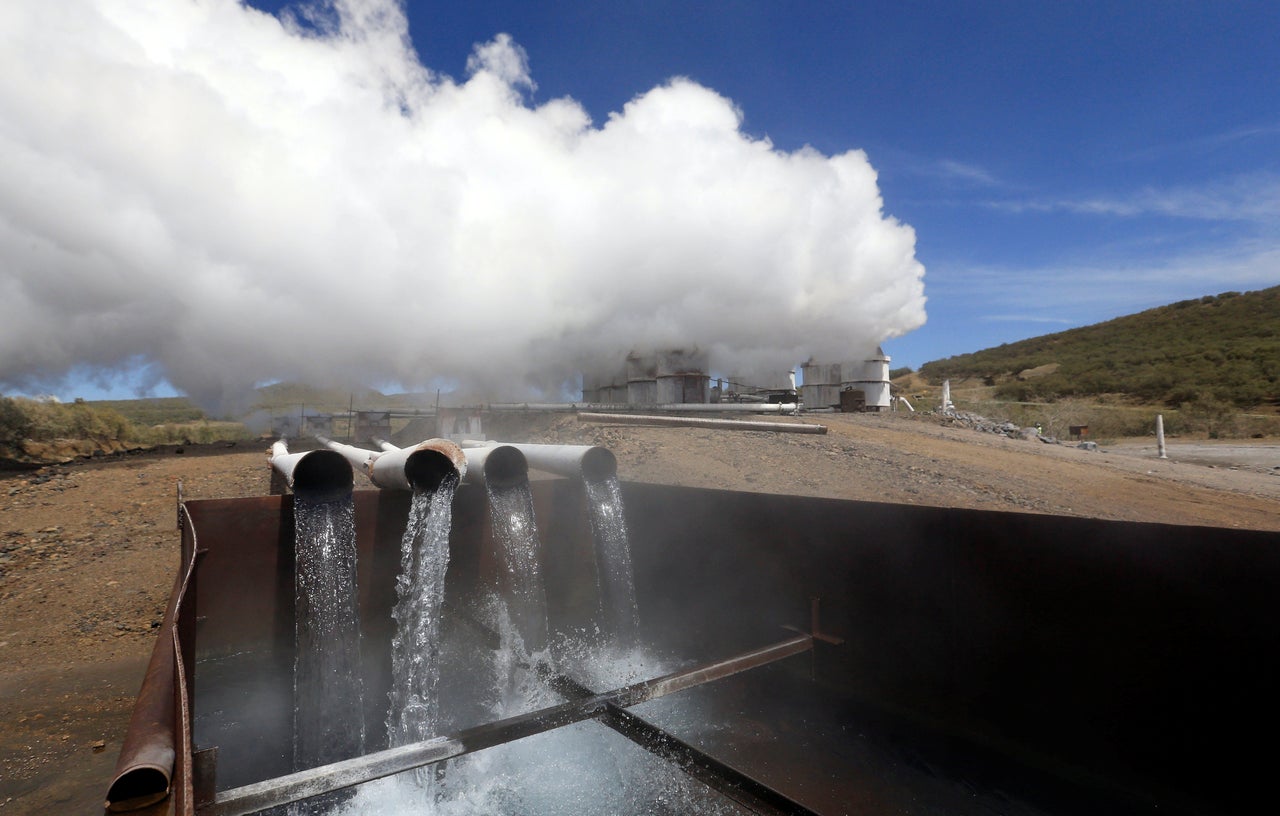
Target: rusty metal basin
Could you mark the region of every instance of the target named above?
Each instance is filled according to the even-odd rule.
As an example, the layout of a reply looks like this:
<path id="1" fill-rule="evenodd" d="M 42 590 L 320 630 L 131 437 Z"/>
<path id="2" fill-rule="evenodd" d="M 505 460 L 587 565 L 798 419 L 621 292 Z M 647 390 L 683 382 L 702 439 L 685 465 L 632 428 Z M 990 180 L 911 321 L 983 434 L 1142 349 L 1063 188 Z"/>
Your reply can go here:
<path id="1" fill-rule="evenodd" d="M 644 642 L 680 665 L 722 659 L 800 634 L 820 635 L 801 653 L 627 708 L 664 733 L 806 812 L 1039 813 L 1247 813 L 1270 790 L 1271 750 L 1254 748 L 1280 725 L 1275 647 L 1280 641 L 1280 534 L 841 501 L 627 483 L 624 490 Z M 120 808 L 155 800 L 154 812 L 209 813 L 219 791 L 287 774 L 293 619 L 292 503 L 289 496 L 187 502 L 183 507 L 183 564 L 109 798 Z M 393 588 L 409 499 L 403 492 L 355 492 L 368 724 L 385 719 Z M 552 630 L 585 626 L 594 610 L 596 578 L 581 486 L 565 479 L 533 483 Z M 447 609 L 462 610 L 495 569 L 483 489 L 463 486 L 456 494 Z"/>

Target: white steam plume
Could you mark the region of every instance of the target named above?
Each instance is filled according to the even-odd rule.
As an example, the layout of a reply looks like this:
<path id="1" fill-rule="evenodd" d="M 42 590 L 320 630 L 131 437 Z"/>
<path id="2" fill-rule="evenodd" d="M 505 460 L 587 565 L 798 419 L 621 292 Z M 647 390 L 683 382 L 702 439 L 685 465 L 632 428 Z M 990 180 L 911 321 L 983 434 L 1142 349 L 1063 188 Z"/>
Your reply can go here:
<path id="1" fill-rule="evenodd" d="M 808 357 L 841 360 L 924 323 L 923 268 L 914 258 L 914 231 L 883 213 L 875 173 L 861 150 L 828 157 L 809 149 L 786 153 L 742 132 L 739 110 L 717 93 L 682 78 L 642 93 L 600 126 L 567 97 L 533 107 L 522 93 L 533 86 L 525 53 L 504 34 L 475 48 L 465 83 L 435 74 L 417 60 L 401 8 L 392 0 L 338 0 L 330 10 L 333 25 L 319 34 L 226 0 L 9 0 L 0 14 L 0 386 L 55 379 L 80 366 L 116 368 L 144 361 L 177 387 L 209 405 L 270 378 L 329 385 L 392 382 L 419 388 L 436 376 L 482 387 L 555 389 L 578 369 L 616 362 L 625 351 L 700 346 L 726 369 L 749 365 L 786 369 Z"/>

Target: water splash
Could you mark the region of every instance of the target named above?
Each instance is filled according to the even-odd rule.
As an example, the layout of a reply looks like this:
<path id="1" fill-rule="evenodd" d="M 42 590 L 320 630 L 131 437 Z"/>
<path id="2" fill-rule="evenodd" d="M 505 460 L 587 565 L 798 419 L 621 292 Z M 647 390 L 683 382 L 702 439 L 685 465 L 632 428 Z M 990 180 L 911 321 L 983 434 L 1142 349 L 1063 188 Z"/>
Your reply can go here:
<path id="1" fill-rule="evenodd" d="M 360 786 L 357 798 L 338 812 L 343 816 L 408 816 L 414 814 L 453 816 L 481 813 L 496 816 L 525 816 L 529 814 L 572 814 L 576 816 L 610 816 L 637 813 L 671 814 L 692 813 L 737 816 L 748 812 L 680 771 L 676 766 L 650 754 L 598 723 L 582 722 L 475 753 L 451 762 L 449 771 L 434 800 L 425 802 L 410 773 Z M 557 643 L 556 650 L 572 652 L 568 672 L 599 691 L 611 688 L 621 679 L 628 681 L 665 674 L 674 667 L 640 649 L 625 653 L 612 649 L 599 650 L 594 642 Z M 512 671 L 520 679 L 512 697 L 496 705 L 494 716 L 509 716 L 523 710 L 553 705 L 562 700 L 525 665 Z M 673 718 L 668 697 L 666 722 L 684 726 L 698 721 L 698 711 L 680 712 Z"/>
<path id="2" fill-rule="evenodd" d="M 397 602 L 391 614 L 398 624 L 391 644 L 393 681 L 387 724 L 389 745 L 397 747 L 437 736 L 441 723 L 438 687 L 440 671 L 440 623 L 445 594 L 445 580 L 449 559 L 449 534 L 452 522 L 452 503 L 458 480 L 455 475 L 446 477 L 433 492 L 415 491 L 401 545 L 401 569 L 396 582 Z M 432 771 L 419 770 L 416 774 L 419 784 L 429 787 L 435 775 Z"/>
<path id="3" fill-rule="evenodd" d="M 606 635 L 611 636 L 618 645 L 626 647 L 635 645 L 638 640 L 639 618 L 628 533 L 626 524 L 620 485 L 616 476 L 601 480 L 589 480 L 585 481 L 591 527 L 595 541 L 601 626 Z"/>
<path id="4" fill-rule="evenodd" d="M 638 624 L 629 542 L 617 479 L 587 483 L 591 523 L 596 542 L 605 644 L 595 636 L 573 637 L 561 632 L 549 643 L 546 599 L 540 560 L 540 546 L 529 483 L 487 489 L 499 575 L 493 595 L 476 599 L 472 610 L 496 636 L 496 645 L 467 690 L 495 720 L 562 702 L 535 667 L 546 663 L 600 691 L 669 672 L 667 664 L 634 645 Z M 678 813 L 738 814 L 744 811 L 681 773 L 676 767 L 647 753 L 599 724 L 587 722 L 559 729 L 449 761 L 447 775 L 439 765 L 360 786 L 353 799 L 329 811 L 346 816 L 563 813 L 567 814 Z M 399 627 L 392 643 L 394 682 L 387 725 L 392 746 L 428 738 L 454 725 L 439 707 L 439 676 L 450 671 L 457 657 L 441 660 L 442 640 L 452 636 L 440 628 L 454 482 L 430 495 L 415 495 L 402 544 L 395 616 Z"/>
<path id="5" fill-rule="evenodd" d="M 356 548 L 353 498 L 350 491 L 337 498 L 294 494 L 295 545 L 295 625 L 296 647 L 294 674 L 294 770 L 301 770 L 360 755 L 364 752 L 363 691 L 356 569 Z M 295 804 L 289 811 L 292 816 L 327 813 L 334 804 L 348 797 L 343 792 Z"/>

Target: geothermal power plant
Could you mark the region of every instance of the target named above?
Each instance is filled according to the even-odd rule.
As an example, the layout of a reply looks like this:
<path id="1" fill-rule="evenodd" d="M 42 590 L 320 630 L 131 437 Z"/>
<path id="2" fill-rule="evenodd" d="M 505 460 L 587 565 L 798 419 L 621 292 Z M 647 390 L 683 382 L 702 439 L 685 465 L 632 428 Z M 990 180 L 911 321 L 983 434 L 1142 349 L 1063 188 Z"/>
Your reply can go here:
<path id="1" fill-rule="evenodd" d="M 622 365 L 611 372 L 583 373 L 582 402 L 610 405 L 684 405 L 732 402 L 758 402 L 778 404 L 801 402 L 808 409 L 837 409 L 845 411 L 880 411 L 892 408 L 889 374 L 889 357 L 877 346 L 874 351 L 860 359 L 837 363 L 818 363 L 811 360 L 800 366 L 803 383 L 798 389 L 794 370 L 755 370 L 735 371 L 726 378 L 711 378 L 709 355 L 701 351 L 669 350 L 651 354 L 629 354 Z"/>
<path id="2" fill-rule="evenodd" d="M 983 813 L 1038 814 L 1241 813 L 1268 791 L 1269 754 L 1237 740 L 1243 722 L 1276 722 L 1274 644 L 1280 640 L 1270 578 L 1280 566 L 1280 537 L 1273 533 L 835 500 L 625 482 L 608 449 L 475 439 L 373 440 L 361 445 L 325 439 L 276 441 L 262 464 L 276 476 L 271 496 L 177 502 L 182 562 L 107 798 L 110 811 L 190 814 L 539 813 Z M 693 376 L 668 359 L 654 365 L 653 387 L 688 388 Z"/>

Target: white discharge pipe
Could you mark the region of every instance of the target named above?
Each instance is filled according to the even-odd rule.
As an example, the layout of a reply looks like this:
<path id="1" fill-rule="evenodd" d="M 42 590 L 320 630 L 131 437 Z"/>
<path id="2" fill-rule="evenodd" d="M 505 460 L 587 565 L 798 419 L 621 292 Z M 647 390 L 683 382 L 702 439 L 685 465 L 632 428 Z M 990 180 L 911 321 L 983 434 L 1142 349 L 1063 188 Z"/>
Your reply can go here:
<path id="1" fill-rule="evenodd" d="M 330 450 L 315 450 L 296 453 L 289 453 L 286 442 L 282 439 L 275 442 L 268 453 L 270 465 L 284 476 L 290 488 L 296 493 L 306 493 L 310 494 L 351 491 L 353 487 L 352 467 L 342 455 Z"/>
<path id="2" fill-rule="evenodd" d="M 376 486 L 386 489 L 433 491 L 450 472 L 457 473 L 460 480 L 466 476 L 467 462 L 461 450 L 456 444 L 444 439 L 430 439 L 409 448 L 401 448 L 382 442 L 383 451 L 373 451 L 317 437 L 332 450 L 338 452 L 355 467 L 360 468 Z"/>
<path id="3" fill-rule="evenodd" d="M 528 480 L 528 464 L 524 454 L 511 445 L 499 444 L 487 446 L 463 449 L 467 464 L 468 477 L 475 476 L 474 481 L 496 487 L 509 487 Z"/>
<path id="4" fill-rule="evenodd" d="M 599 446 L 520 443 L 505 443 L 493 441 L 477 441 L 465 440 L 461 443 L 465 452 L 479 448 L 500 445 L 505 445 L 514 448 L 524 455 L 529 468 L 570 478 L 583 479 L 589 481 L 602 481 L 616 476 L 617 470 L 616 457 L 607 449 Z"/>
<path id="5" fill-rule="evenodd" d="M 465 467 L 461 472 L 469 483 L 487 484 L 496 487 L 506 487 L 513 486 L 527 480 L 528 464 L 523 454 L 511 445 L 485 442 L 473 447 L 463 447 L 460 451 L 465 460 Z M 401 450 L 386 440 L 374 439 L 384 450 L 392 453 Z"/>

